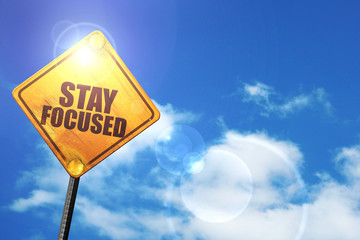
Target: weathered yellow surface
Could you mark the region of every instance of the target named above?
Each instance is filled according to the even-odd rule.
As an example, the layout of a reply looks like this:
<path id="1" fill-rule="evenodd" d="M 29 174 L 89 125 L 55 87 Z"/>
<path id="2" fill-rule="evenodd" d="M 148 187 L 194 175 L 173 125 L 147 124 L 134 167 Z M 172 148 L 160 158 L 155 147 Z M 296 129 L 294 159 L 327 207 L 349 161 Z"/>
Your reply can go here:
<path id="1" fill-rule="evenodd" d="M 159 119 L 160 113 L 101 32 L 96 30 L 17 87 L 13 92 L 13 96 L 69 174 L 74 177 L 79 177 L 126 143 Z"/>

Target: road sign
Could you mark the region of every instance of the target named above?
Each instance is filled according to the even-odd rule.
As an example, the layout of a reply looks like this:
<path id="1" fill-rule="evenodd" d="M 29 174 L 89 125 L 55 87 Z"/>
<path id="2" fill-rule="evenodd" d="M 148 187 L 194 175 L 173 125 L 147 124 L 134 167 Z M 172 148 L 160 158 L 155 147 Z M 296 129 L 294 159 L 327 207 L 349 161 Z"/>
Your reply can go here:
<path id="1" fill-rule="evenodd" d="M 100 31 L 94 31 L 82 40 L 17 87 L 13 92 L 13 96 L 27 116 L 64 167 L 71 176 L 78 178 L 159 119 L 160 113 L 104 36 Z"/>

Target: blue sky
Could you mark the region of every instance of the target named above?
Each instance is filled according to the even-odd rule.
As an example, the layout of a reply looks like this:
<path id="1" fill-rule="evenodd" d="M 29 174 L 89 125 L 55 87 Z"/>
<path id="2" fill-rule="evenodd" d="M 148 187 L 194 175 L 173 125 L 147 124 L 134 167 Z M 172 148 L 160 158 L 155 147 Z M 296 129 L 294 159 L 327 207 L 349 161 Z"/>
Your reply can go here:
<path id="1" fill-rule="evenodd" d="M 244 239 L 351 240 L 360 239 L 358 228 L 360 224 L 360 117 L 357 104 L 359 100 L 360 52 L 360 4 L 356 1 L 195 1 L 182 0 L 80 1 L 0 1 L 0 72 L 2 155 L 0 208 L 1 234 L 3 239 L 28 239 L 33 240 L 54 239 L 58 233 L 68 179 L 68 175 L 12 97 L 12 90 L 71 46 L 94 30 L 101 30 L 115 47 L 119 55 L 161 112 L 161 120 L 81 177 L 69 239 L 188 239 L 193 240 Z M 183 152 L 176 151 L 181 145 Z"/>

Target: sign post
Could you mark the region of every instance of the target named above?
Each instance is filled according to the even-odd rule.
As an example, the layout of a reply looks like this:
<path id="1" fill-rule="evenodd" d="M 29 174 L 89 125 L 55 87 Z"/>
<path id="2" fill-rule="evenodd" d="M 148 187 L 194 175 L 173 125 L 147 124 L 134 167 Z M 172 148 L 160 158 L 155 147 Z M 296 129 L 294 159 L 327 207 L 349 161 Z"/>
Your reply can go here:
<path id="1" fill-rule="evenodd" d="M 103 34 L 99 31 L 94 31 L 14 89 L 13 96 L 22 109 L 58 159 L 70 176 L 69 187 L 64 210 L 63 219 L 60 230 L 59 237 L 67 236 L 75 201 L 79 178 L 96 165 L 154 123 L 160 118 L 160 113 L 154 104 L 144 91 Z"/>
<path id="2" fill-rule="evenodd" d="M 77 192 L 78 187 L 80 178 L 74 178 L 70 176 L 67 193 L 66 196 L 63 213 L 62 216 L 60 228 L 58 238 L 58 240 L 67 240 L 69 234 L 72 217 L 75 203 Z"/>

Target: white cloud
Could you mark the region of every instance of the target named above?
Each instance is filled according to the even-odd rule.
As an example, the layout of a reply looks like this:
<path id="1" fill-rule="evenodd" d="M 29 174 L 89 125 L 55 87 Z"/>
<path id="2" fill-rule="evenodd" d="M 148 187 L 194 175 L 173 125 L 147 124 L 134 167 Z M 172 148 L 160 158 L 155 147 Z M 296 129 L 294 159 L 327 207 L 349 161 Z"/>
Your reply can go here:
<path id="1" fill-rule="evenodd" d="M 278 109 L 279 112 L 285 115 L 288 113 L 289 113 L 301 110 L 311 104 L 311 96 L 305 95 L 300 95 L 293 98 L 281 105 L 275 106 L 272 108 L 277 109 Z"/>
<path id="2" fill-rule="evenodd" d="M 167 188 L 158 189 L 148 188 L 147 192 L 151 192 L 164 203 L 172 205 L 175 211 L 179 211 L 184 214 L 175 217 L 172 215 L 168 216 L 152 210 L 130 211 L 120 214 L 101 207 L 91 207 L 86 212 L 92 209 L 103 209 L 101 215 L 107 218 L 101 221 L 107 223 L 106 227 L 96 223 L 92 223 L 93 216 L 85 217 L 86 223 L 98 228 L 100 232 L 105 232 L 111 239 L 120 239 L 120 235 L 126 239 L 135 239 L 139 238 L 158 239 L 166 235 L 176 234 L 182 239 L 190 240 L 198 238 L 213 240 L 225 239 L 230 240 L 244 239 L 251 240 L 263 239 L 290 240 L 294 239 L 319 240 L 355 240 L 360 238 L 358 227 L 360 223 L 360 192 L 359 181 L 353 181 L 357 175 L 347 171 L 352 166 L 360 161 L 359 147 L 343 148 L 335 158 L 337 162 L 341 161 L 343 172 L 353 183 L 339 184 L 329 176 L 320 175 L 322 178 L 320 184 L 311 187 L 309 203 L 306 199 L 306 193 L 300 192 L 305 190 L 297 169 L 301 168 L 303 160 L 301 154 L 296 145 L 287 141 L 280 141 L 269 137 L 262 133 L 252 134 L 242 134 L 232 131 L 227 133 L 219 144 L 211 146 L 205 159 L 205 171 L 185 178 L 180 186 L 169 183 Z M 247 208 L 242 212 L 233 203 L 234 199 L 242 199 L 244 193 L 249 193 L 248 189 L 236 183 L 236 179 L 248 179 L 241 173 L 244 166 L 238 162 L 240 158 L 252 174 L 254 190 Z M 140 226 L 146 230 L 133 234 L 129 223 Z M 125 234 L 110 230 L 118 228 L 131 231 Z M 227 214 L 233 213 L 229 220 L 221 217 Z M 215 155 L 224 151 L 231 154 L 222 153 L 221 157 Z M 281 183 L 273 184 L 280 177 Z M 232 154 L 237 156 L 231 162 Z M 157 169 L 154 174 L 158 173 Z"/>
<path id="3" fill-rule="evenodd" d="M 111 239 L 143 239 L 156 240 L 161 239 L 162 236 L 172 234 L 171 227 L 169 229 L 170 222 L 179 226 L 184 225 L 179 217 L 167 217 L 163 214 L 148 210 L 123 209 L 123 212 L 116 211 L 105 208 L 86 198 L 82 197 L 77 200 L 77 209 L 80 213 L 81 223 L 86 229 L 95 229 L 100 236 L 105 236 Z"/>
<path id="4" fill-rule="evenodd" d="M 317 100 L 320 104 L 321 103 L 328 114 L 332 114 L 333 110 L 333 106 L 331 104 L 328 100 L 328 96 L 326 92 L 323 88 L 318 88 L 313 91 L 313 95 Z"/>
<path id="5" fill-rule="evenodd" d="M 258 105 L 263 109 L 262 115 L 267 116 L 273 114 L 277 115 L 281 117 L 286 117 L 292 113 L 298 112 L 306 108 L 317 106 L 321 106 L 325 110 L 327 114 L 332 114 L 333 108 L 331 104 L 328 100 L 327 94 L 323 88 L 318 88 L 307 94 L 303 93 L 302 94 L 285 99 L 285 98 L 274 91 L 272 87 L 262 83 L 258 82 L 252 85 L 245 82 L 239 90 L 243 97 L 243 101 L 248 102 L 253 102 Z"/>
<path id="6" fill-rule="evenodd" d="M 340 168 L 344 175 L 349 178 L 349 181 L 353 179 L 357 181 L 360 181 L 360 145 L 359 145 L 347 148 L 343 148 L 338 154 L 335 159 L 337 164 Z"/>
<path id="7" fill-rule="evenodd" d="M 309 213 L 307 227 L 303 239 L 316 240 L 334 240 L 338 239 L 347 240 L 351 240 L 360 239 L 360 234 L 357 227 L 360 226 L 360 218 L 359 203 L 360 195 L 352 193 L 352 191 L 359 190 L 354 188 L 332 182 L 322 185 L 321 192 L 316 195 L 316 199 L 313 203 L 309 204 Z"/>
<path id="8" fill-rule="evenodd" d="M 285 239 L 328 240 L 334 240 L 338 239 L 347 240 L 353 240 L 360 239 L 360 234 L 358 230 L 360 223 L 360 183 L 357 170 L 360 161 L 359 146 L 355 146 L 348 148 L 343 148 L 335 158 L 336 162 L 342 166 L 343 174 L 347 177 L 348 182 L 342 184 L 337 182 L 328 175 L 319 175 L 322 181 L 317 185 L 311 186 L 310 197 L 310 202 L 304 203 L 292 204 L 286 201 L 281 204 L 265 210 L 265 211 L 258 207 L 262 205 L 272 205 L 274 200 L 269 193 L 265 193 L 260 199 L 263 200 L 261 205 L 257 205 L 256 196 L 256 185 L 254 192 L 254 197 L 245 212 L 232 221 L 221 224 L 210 224 L 193 217 L 189 226 L 195 236 L 202 236 L 206 239 L 212 240 L 225 239 Z M 297 154 L 287 154 L 289 160 L 298 159 Z M 271 140 L 266 143 L 268 144 L 279 146 L 279 142 Z M 289 143 L 281 143 L 283 151 L 285 146 L 295 148 Z M 238 135 L 231 137 L 243 138 L 247 137 L 232 133 Z M 275 171 L 285 172 L 279 166 Z M 276 198 L 285 199 L 282 195 L 277 195 Z M 270 192 L 279 191 L 278 187 Z M 271 179 L 261 178 L 266 182 Z M 264 136 L 262 136 L 260 141 L 264 141 Z M 253 174 L 255 182 L 257 175 Z M 265 165 L 265 169 L 270 169 Z M 294 149 L 288 152 L 294 152 Z M 304 215 L 304 211 L 308 214 Z M 264 190 L 260 188 L 259 191 Z"/>
<path id="9" fill-rule="evenodd" d="M 36 207 L 52 204 L 55 202 L 59 202 L 56 200 L 60 197 L 57 193 L 49 192 L 42 190 L 33 190 L 30 197 L 28 198 L 20 198 L 16 200 L 10 205 L 10 209 L 11 209 L 17 212 L 24 212 L 31 208 Z"/>
<path id="10" fill-rule="evenodd" d="M 211 146 L 205 159 L 205 171 L 185 179 L 184 183 L 174 192 L 173 203 L 180 209 L 184 209 L 181 204 L 195 215 L 188 218 L 188 224 L 174 228 L 182 234 L 184 239 L 194 239 L 198 237 L 211 240 L 227 239 L 231 240 L 244 239 L 252 240 L 259 239 L 299 239 L 306 221 L 307 207 L 303 204 L 306 196 L 302 195 L 303 183 L 296 168 L 302 165 L 302 156 L 298 149 L 293 143 L 285 141 L 279 141 L 260 133 L 254 134 L 242 134 L 232 131 L 227 133 L 219 144 Z M 247 176 L 246 171 L 251 172 L 253 192 L 248 188 L 251 182 Z M 299 200 L 299 204 L 292 203 Z M 248 203 L 249 194 L 251 195 Z"/>
<path id="11" fill-rule="evenodd" d="M 265 101 L 265 103 L 269 103 L 269 96 L 275 93 L 272 87 L 269 86 L 259 82 L 255 82 L 257 83 L 254 85 L 244 84 L 244 90 L 248 97 L 260 104 L 261 102 Z"/>
<path id="12" fill-rule="evenodd" d="M 79 194 L 76 206 L 80 215 L 75 216 L 73 224 L 77 224 L 98 234 L 95 238 L 114 239 L 160 239 L 165 236 L 177 235 L 179 239 L 234 240 L 242 239 L 253 240 L 263 239 L 290 240 L 333 240 L 337 239 L 348 240 L 360 239 L 358 228 L 360 224 L 360 146 L 342 148 L 335 158 L 335 162 L 346 178 L 346 182 L 340 183 L 331 178 L 327 173 L 320 174 L 320 184 L 308 186 L 308 195 L 300 175 L 304 164 L 304 158 L 297 145 L 291 142 L 273 138 L 264 133 L 241 133 L 234 131 L 227 131 L 215 144 L 208 146 L 204 161 L 204 169 L 196 174 L 179 177 L 169 174 L 158 166 L 154 159 L 154 146 L 157 138 L 167 127 L 197 117 L 193 114 L 177 111 L 168 105 L 161 106 L 162 120 L 129 143 L 125 148 L 117 152 L 83 177 L 80 182 Z M 39 166 L 24 174 L 18 187 L 32 183 L 33 190 L 28 198 L 21 198 L 14 200 L 10 207 L 14 211 L 22 212 L 34 208 L 45 211 L 41 206 L 56 205 L 62 208 L 68 176 L 55 159 L 41 161 Z M 141 175 L 137 172 L 145 161 L 148 169 L 142 170 Z M 136 161 L 141 152 L 148 154 L 144 158 Z M 259 95 L 266 96 L 267 93 L 260 91 Z M 50 176 L 40 172 L 49 172 Z M 251 90 L 255 95 L 258 90 Z"/>
<path id="13" fill-rule="evenodd" d="M 82 220 L 86 226 L 96 228 L 100 235 L 104 235 L 113 239 L 124 239 L 135 238 L 139 235 L 136 230 L 133 230 L 126 226 L 131 221 L 130 217 L 126 215 L 121 213 L 117 213 L 96 204 L 92 202 L 86 198 L 79 198 L 77 201 L 77 209 L 80 211 Z"/>

